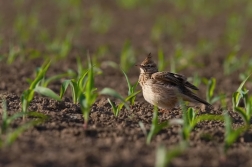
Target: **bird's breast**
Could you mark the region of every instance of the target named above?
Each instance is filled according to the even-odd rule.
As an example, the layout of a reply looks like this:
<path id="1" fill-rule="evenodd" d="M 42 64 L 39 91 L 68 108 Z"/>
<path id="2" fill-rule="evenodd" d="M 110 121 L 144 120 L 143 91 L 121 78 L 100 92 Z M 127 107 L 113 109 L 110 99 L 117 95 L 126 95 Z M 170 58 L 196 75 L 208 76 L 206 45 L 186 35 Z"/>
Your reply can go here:
<path id="1" fill-rule="evenodd" d="M 152 81 L 154 80 L 149 80 L 142 86 L 144 99 L 148 102 L 154 105 L 156 105 L 160 108 L 166 109 L 173 108 L 177 103 L 177 89 L 173 87 L 156 84 Z"/>
<path id="2" fill-rule="evenodd" d="M 142 87 L 143 91 L 143 95 L 145 100 L 150 103 L 154 105 L 156 105 L 158 103 L 158 99 L 157 96 L 153 90 L 151 85 L 146 84 Z"/>

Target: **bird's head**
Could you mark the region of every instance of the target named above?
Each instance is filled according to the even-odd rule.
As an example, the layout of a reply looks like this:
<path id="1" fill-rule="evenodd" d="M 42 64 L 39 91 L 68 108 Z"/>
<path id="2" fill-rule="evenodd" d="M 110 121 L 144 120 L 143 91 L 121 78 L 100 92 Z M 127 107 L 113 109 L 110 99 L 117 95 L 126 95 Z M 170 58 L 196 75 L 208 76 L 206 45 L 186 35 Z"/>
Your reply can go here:
<path id="1" fill-rule="evenodd" d="M 151 54 L 150 52 L 143 62 L 139 65 L 137 65 L 140 69 L 140 71 L 141 73 L 152 74 L 156 72 L 158 72 L 158 70 L 157 66 L 152 59 Z"/>

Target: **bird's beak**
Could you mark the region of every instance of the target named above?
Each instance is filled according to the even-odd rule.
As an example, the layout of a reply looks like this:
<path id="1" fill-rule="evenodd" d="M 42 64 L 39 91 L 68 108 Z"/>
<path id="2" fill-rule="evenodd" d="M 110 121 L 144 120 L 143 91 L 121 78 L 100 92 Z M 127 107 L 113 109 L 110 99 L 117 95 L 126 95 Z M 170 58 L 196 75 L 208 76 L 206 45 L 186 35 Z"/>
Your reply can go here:
<path id="1" fill-rule="evenodd" d="M 140 73 L 143 73 L 147 70 L 143 67 L 145 66 L 139 65 L 135 65 L 139 67 L 140 71 Z"/>

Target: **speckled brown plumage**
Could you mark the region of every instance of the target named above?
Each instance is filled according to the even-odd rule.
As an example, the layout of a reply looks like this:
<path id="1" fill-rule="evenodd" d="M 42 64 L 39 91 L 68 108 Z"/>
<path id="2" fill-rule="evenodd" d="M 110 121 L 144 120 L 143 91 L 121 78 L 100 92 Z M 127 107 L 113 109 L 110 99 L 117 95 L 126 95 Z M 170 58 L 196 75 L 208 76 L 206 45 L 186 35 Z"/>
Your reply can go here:
<path id="1" fill-rule="evenodd" d="M 168 110 L 172 109 L 178 105 L 180 99 L 186 101 L 197 103 L 203 103 L 204 105 L 211 106 L 210 104 L 193 93 L 190 89 L 197 90 L 199 89 L 188 81 L 186 77 L 182 75 L 169 72 L 158 72 L 157 65 L 153 62 L 150 53 L 143 62 L 139 66 L 140 70 L 139 83 L 142 88 L 143 95 L 146 101 L 162 109 Z"/>

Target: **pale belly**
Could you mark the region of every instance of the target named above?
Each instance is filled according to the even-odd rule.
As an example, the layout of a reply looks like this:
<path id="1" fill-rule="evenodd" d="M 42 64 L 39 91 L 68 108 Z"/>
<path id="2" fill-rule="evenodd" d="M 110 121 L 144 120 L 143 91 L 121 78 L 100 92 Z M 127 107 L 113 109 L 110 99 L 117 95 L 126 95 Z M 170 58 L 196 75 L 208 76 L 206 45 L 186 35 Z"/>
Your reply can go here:
<path id="1" fill-rule="evenodd" d="M 151 104 L 156 105 L 158 104 L 158 101 L 159 99 L 155 94 L 150 87 L 151 86 L 147 86 L 147 85 L 143 87 L 143 96 L 145 100 Z"/>
<path id="2" fill-rule="evenodd" d="M 160 93 L 154 92 L 153 93 L 153 89 L 149 85 L 145 85 L 143 88 L 143 96 L 146 101 L 153 105 L 155 105 L 159 108 L 164 109 L 173 109 L 177 104 L 177 100 L 176 96 L 169 95 L 165 92 L 164 91 Z"/>

